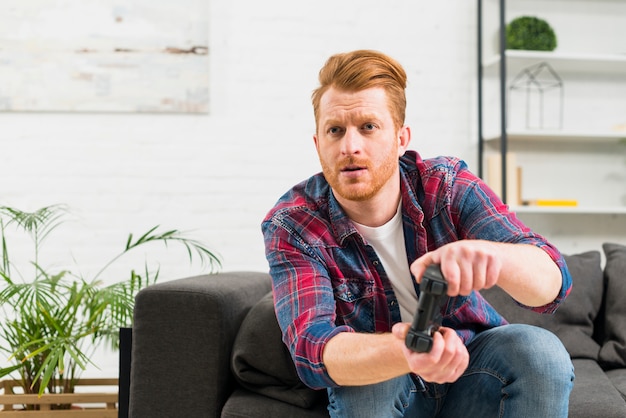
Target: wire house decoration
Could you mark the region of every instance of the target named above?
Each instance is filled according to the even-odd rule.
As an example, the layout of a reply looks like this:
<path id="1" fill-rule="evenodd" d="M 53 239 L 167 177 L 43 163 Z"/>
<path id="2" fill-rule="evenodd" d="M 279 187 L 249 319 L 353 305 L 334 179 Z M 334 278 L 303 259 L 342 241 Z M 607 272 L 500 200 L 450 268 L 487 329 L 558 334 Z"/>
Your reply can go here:
<path id="1" fill-rule="evenodd" d="M 208 7 L 206 0 L 130 0 L 122 2 L 111 0 L 94 1 L 74 0 L 55 1 L 43 0 L 2 0 L 3 11 L 0 15 L 0 111 L 109 112 L 152 112 L 203 113 L 208 111 L 209 94 Z"/>
<path id="2" fill-rule="evenodd" d="M 511 123 L 511 127 L 515 128 L 514 124 L 519 124 L 519 115 L 523 113 L 525 129 L 563 129 L 563 105 L 564 99 L 563 82 L 555 70 L 547 62 L 541 62 L 525 68 L 511 81 L 509 86 L 510 94 L 509 93 L 508 119 Z M 521 111 L 519 98 L 523 96 L 524 111 Z"/>

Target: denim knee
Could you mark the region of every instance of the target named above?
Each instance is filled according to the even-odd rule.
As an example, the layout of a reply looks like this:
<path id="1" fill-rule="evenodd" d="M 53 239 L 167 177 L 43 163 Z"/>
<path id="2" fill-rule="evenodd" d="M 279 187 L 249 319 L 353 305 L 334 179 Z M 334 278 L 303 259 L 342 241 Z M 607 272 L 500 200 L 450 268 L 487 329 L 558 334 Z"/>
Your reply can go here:
<path id="1" fill-rule="evenodd" d="M 545 373 L 557 376 L 569 375 L 572 373 L 573 367 L 569 354 L 562 343 L 554 333 L 542 328 L 528 325 L 518 324 L 514 324 L 502 327 L 504 343 L 503 350 L 514 363 L 518 363 L 517 367 L 523 370 L 532 370 L 536 369 L 542 375 Z"/>
<path id="2" fill-rule="evenodd" d="M 470 353 L 470 364 L 466 372 L 459 381 L 453 385 L 446 399 L 445 416 L 499 416 L 503 417 L 536 416 L 566 417 L 574 377 L 573 366 L 568 353 L 559 339 L 552 333 L 542 328 L 520 324 L 515 324 L 495 328 L 481 332 L 468 346 Z M 478 387 L 482 393 L 478 395 Z"/>
<path id="3" fill-rule="evenodd" d="M 329 404 L 328 409 L 331 417 L 335 418 L 340 417 L 378 418 L 383 417 L 403 417 L 414 400 L 417 390 L 413 380 L 408 374 L 381 383 L 362 386 L 351 386 L 332 388 L 328 389 Z"/>

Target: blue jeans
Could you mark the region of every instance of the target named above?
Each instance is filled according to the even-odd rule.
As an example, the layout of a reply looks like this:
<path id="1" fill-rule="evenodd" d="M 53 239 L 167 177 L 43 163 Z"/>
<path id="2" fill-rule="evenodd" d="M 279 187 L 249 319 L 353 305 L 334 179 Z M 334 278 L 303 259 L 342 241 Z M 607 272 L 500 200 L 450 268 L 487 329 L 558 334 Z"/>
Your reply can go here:
<path id="1" fill-rule="evenodd" d="M 407 375 L 374 385 L 332 388 L 328 389 L 330 417 L 376 418 L 399 417 L 423 418 L 428 417 L 478 417 L 482 418 L 501 417 L 566 418 L 568 414 L 569 395 L 573 386 L 574 372 L 572 363 L 567 352 L 558 338 L 544 329 L 527 325 L 516 324 L 497 327 L 480 333 L 469 343 L 470 363 L 467 370 L 456 382 L 448 384 L 436 384 L 426 383 L 417 378 Z"/>

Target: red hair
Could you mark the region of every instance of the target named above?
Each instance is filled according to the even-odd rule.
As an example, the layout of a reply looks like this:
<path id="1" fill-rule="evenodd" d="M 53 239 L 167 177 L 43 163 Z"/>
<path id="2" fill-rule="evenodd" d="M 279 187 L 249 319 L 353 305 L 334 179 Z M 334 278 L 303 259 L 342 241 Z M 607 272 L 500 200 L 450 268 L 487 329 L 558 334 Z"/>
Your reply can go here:
<path id="1" fill-rule="evenodd" d="M 312 101 L 316 123 L 316 127 L 319 120 L 319 109 L 321 98 L 330 87 L 349 92 L 354 92 L 376 87 L 382 87 L 386 93 L 391 114 L 397 129 L 404 125 L 406 105 L 406 98 L 405 93 L 407 78 L 406 73 L 402 67 L 397 61 L 382 53 L 370 50 L 357 50 L 352 52 L 336 54 L 329 58 L 319 72 L 319 78 L 320 86 L 312 92 Z"/>

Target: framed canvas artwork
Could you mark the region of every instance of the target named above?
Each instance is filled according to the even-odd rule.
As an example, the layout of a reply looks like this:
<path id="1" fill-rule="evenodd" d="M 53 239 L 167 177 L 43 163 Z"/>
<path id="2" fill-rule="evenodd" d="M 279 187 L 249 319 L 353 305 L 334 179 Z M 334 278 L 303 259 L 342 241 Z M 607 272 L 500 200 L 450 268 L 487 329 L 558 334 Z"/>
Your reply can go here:
<path id="1" fill-rule="evenodd" d="M 153 112 L 204 113 L 208 111 L 209 95 L 208 0 L 129 0 L 122 2 L 110 0 L 2 0 L 0 18 L 0 111 L 107 112 Z"/>

